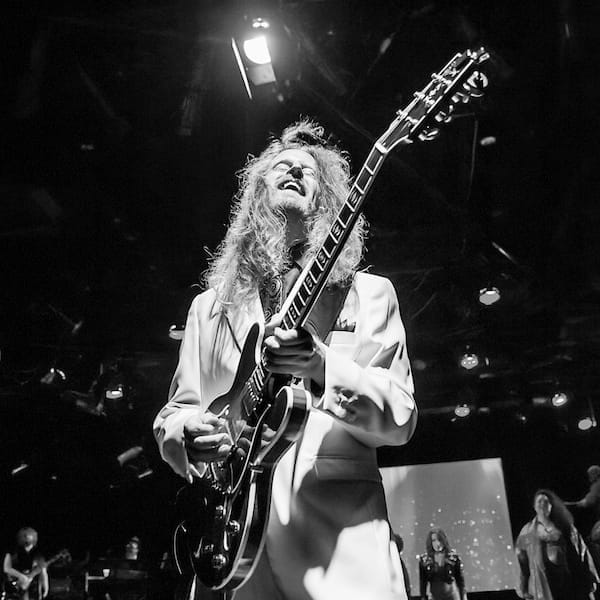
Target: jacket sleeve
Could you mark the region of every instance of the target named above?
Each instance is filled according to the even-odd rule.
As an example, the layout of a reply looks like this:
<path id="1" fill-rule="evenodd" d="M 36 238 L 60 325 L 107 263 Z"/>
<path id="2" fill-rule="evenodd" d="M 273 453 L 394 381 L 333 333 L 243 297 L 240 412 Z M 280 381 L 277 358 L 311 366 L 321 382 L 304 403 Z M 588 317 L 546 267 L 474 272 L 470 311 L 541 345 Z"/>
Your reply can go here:
<path id="1" fill-rule="evenodd" d="M 405 329 L 400 314 L 398 302 L 392 283 L 384 278 L 371 276 L 369 283 L 378 282 L 373 293 L 359 295 L 358 304 L 369 303 L 359 308 L 361 322 L 356 326 L 357 350 L 352 358 L 336 352 L 334 348 L 325 347 L 325 383 L 323 396 L 314 406 L 328 413 L 341 423 L 355 438 L 370 447 L 385 445 L 401 445 L 407 442 L 413 434 L 416 423 L 417 411 L 414 399 L 414 387 L 406 345 Z"/>
<path id="2" fill-rule="evenodd" d="M 200 373 L 200 345 L 202 341 L 200 334 L 200 324 L 204 317 L 203 312 L 207 310 L 202 294 L 194 299 L 189 310 L 183 339 L 181 343 L 178 364 L 172 380 L 166 405 L 160 410 L 154 421 L 153 430 L 162 458 L 180 475 L 191 481 L 191 475 L 201 476 L 206 468 L 203 464 L 195 466 L 189 463 L 184 444 L 183 428 L 187 419 L 199 410 L 203 412 L 207 410 L 209 401 L 203 397 Z"/>

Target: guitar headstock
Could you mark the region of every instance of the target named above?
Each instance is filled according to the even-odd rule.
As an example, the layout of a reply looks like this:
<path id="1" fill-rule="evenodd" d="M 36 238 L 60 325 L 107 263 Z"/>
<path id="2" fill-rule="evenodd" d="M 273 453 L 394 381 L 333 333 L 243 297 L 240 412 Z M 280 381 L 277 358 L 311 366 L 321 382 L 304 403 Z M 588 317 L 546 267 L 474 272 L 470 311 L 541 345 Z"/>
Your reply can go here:
<path id="1" fill-rule="evenodd" d="M 412 143 L 416 140 L 427 141 L 435 138 L 439 133 L 441 125 L 452 120 L 455 106 L 468 103 L 471 99 L 481 97 L 488 84 L 487 76 L 477 68 L 490 57 L 484 47 L 477 50 L 467 50 L 454 56 L 440 71 L 433 74 L 427 86 L 414 94 L 413 100 L 404 109 L 397 111 L 397 116 L 388 129 L 379 139 L 377 145 L 380 151 L 390 152 L 396 145 Z"/>

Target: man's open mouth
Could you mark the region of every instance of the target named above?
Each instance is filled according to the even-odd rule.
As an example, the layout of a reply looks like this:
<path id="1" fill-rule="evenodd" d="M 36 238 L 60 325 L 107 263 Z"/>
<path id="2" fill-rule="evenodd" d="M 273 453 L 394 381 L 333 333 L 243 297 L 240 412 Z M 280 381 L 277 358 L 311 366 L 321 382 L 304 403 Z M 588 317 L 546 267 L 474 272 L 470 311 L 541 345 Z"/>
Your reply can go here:
<path id="1" fill-rule="evenodd" d="M 278 188 L 282 190 L 292 190 L 299 194 L 303 196 L 305 195 L 304 187 L 301 183 L 295 180 L 285 180 L 279 184 Z"/>

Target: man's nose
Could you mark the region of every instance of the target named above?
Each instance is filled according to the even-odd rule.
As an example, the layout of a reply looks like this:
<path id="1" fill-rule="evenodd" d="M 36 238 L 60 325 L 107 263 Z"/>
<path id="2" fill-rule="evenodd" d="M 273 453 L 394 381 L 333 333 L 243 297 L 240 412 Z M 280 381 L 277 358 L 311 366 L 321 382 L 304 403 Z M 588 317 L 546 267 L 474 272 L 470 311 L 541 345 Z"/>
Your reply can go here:
<path id="1" fill-rule="evenodd" d="M 289 174 L 296 179 L 301 179 L 303 176 L 303 172 L 301 167 L 297 165 L 292 165 L 288 171 Z"/>

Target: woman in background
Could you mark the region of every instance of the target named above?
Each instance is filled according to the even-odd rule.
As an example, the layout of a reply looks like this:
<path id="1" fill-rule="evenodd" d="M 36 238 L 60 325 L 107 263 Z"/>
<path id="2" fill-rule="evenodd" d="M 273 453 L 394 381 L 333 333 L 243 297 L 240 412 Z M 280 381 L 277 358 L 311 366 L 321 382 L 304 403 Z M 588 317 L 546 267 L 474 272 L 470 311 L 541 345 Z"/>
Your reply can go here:
<path id="1" fill-rule="evenodd" d="M 466 595 L 462 562 L 458 554 L 451 549 L 446 535 L 442 529 L 434 528 L 428 534 L 426 541 L 426 553 L 419 556 L 420 596 L 424 599 L 431 598 L 435 600 L 466 600 Z"/>
<path id="2" fill-rule="evenodd" d="M 534 509 L 536 516 L 522 528 L 516 542 L 516 549 L 520 573 L 520 578 L 517 590 L 518 597 L 529 600 L 591 600 L 599 581 L 598 576 L 589 552 L 582 537 L 574 526 L 572 516 L 560 498 L 553 491 L 541 489 L 534 496 Z"/>

